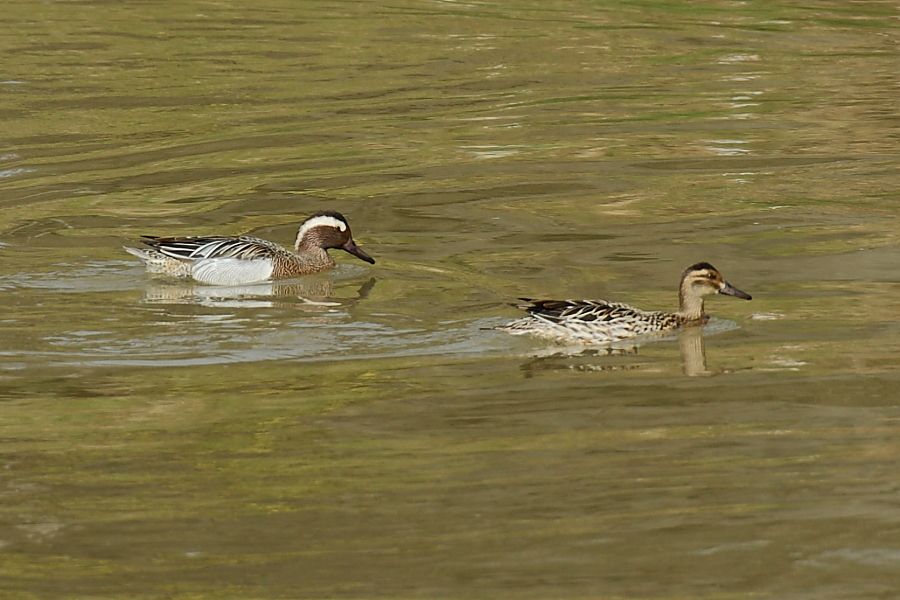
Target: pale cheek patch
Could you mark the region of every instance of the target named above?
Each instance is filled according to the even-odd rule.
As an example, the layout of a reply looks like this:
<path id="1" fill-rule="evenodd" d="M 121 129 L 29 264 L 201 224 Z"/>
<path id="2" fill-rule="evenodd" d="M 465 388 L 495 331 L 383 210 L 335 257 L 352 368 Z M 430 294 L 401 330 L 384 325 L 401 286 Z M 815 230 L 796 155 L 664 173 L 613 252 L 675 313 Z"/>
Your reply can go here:
<path id="1" fill-rule="evenodd" d="M 343 221 L 331 216 L 324 215 L 310 219 L 303 223 L 298 232 L 296 240 L 297 244 L 301 241 L 306 234 L 312 229 L 316 227 L 324 226 L 336 228 L 341 231 L 346 231 L 348 225 Z"/>

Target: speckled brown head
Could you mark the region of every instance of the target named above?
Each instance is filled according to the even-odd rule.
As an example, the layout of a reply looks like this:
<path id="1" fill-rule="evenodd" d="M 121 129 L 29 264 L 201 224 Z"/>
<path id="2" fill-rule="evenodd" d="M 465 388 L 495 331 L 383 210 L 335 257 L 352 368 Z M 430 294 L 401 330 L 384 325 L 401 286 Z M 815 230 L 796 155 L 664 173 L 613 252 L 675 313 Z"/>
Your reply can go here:
<path id="1" fill-rule="evenodd" d="M 718 294 L 728 295 L 747 300 L 753 299 L 750 295 L 736 288 L 726 281 L 720 272 L 711 263 L 701 262 L 690 266 L 683 272 L 679 289 L 679 297 L 680 313 L 689 318 L 703 318 L 703 300 L 706 295 Z"/>
<path id="2" fill-rule="evenodd" d="M 334 211 L 322 211 L 312 215 L 305 220 L 299 228 L 295 244 L 295 249 L 299 254 L 303 248 L 320 248 L 324 250 L 332 248 L 342 249 L 364 261 L 374 264 L 375 260 L 355 244 L 353 239 L 349 224 L 343 215 Z"/>

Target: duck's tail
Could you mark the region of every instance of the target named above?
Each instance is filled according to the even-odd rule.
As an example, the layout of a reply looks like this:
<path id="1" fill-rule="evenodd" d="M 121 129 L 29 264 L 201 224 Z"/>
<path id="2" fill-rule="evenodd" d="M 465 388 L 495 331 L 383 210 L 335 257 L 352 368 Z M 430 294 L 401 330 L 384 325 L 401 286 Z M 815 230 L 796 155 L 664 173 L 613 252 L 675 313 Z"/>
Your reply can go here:
<path id="1" fill-rule="evenodd" d="M 143 249 L 123 246 L 124 250 L 141 260 L 149 273 L 161 273 L 178 277 L 185 277 L 190 275 L 190 267 L 185 265 L 179 261 L 170 258 L 151 248 Z"/>
<path id="2" fill-rule="evenodd" d="M 144 262 L 148 262 L 151 258 L 150 254 L 146 250 L 142 249 L 125 246 L 123 246 L 123 249 L 130 254 L 135 256 Z"/>

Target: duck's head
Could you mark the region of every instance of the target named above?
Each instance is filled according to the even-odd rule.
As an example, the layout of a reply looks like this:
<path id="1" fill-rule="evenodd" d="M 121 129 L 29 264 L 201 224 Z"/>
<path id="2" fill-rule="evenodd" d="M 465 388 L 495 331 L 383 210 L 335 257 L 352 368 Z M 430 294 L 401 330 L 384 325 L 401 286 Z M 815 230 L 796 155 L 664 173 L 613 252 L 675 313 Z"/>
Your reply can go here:
<path id="1" fill-rule="evenodd" d="M 374 264 L 375 260 L 360 248 L 357 245 L 353 239 L 349 224 L 344 216 L 334 211 L 321 211 L 310 216 L 301 224 L 296 239 L 295 248 L 299 253 L 303 247 L 327 249 L 334 248 L 342 249 L 351 254 L 369 263 Z"/>
<path id="2" fill-rule="evenodd" d="M 751 301 L 752 296 L 736 288 L 726 281 L 718 269 L 709 263 L 701 262 L 690 266 L 683 272 L 680 286 L 681 294 L 685 297 L 691 296 L 702 297 L 718 293 Z"/>
<path id="3" fill-rule="evenodd" d="M 714 294 L 728 295 L 747 300 L 753 299 L 750 295 L 732 286 L 715 267 L 708 263 L 702 262 L 690 266 L 683 272 L 679 292 L 680 314 L 689 319 L 703 319 L 703 301 L 705 297 Z"/>

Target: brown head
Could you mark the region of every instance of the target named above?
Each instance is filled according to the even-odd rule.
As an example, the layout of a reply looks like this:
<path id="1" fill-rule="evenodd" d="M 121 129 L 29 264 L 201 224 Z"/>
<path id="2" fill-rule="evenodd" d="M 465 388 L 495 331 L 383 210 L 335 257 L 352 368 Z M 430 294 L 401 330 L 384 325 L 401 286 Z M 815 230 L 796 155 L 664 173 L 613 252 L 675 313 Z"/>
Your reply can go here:
<path id="1" fill-rule="evenodd" d="M 683 272 L 679 289 L 679 296 L 680 314 L 690 319 L 699 319 L 703 317 L 703 303 L 705 297 L 714 294 L 728 295 L 747 300 L 753 299 L 750 295 L 736 288 L 726 281 L 720 272 L 709 263 L 701 262 L 690 266 Z"/>
<path id="2" fill-rule="evenodd" d="M 332 248 L 342 249 L 364 261 L 374 264 L 375 260 L 357 246 L 353 239 L 349 224 L 343 215 L 334 211 L 321 211 L 310 216 L 300 225 L 295 244 L 295 250 L 299 253 L 304 248 L 319 248 L 325 250 Z"/>

